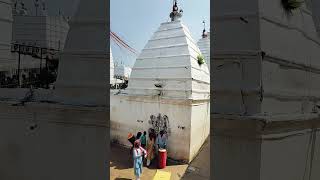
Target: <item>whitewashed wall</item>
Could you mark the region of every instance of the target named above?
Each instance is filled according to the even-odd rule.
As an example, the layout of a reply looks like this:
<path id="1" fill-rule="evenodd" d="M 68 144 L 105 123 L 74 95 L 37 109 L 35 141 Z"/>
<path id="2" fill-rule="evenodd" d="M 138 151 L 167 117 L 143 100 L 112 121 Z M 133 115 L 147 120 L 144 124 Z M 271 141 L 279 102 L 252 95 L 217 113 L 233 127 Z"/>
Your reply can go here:
<path id="1" fill-rule="evenodd" d="M 264 136 L 264 138 L 272 138 L 291 135 L 298 134 L 298 135 L 282 139 L 272 141 L 268 140 L 263 141 L 261 147 L 261 169 L 260 180 L 294 180 L 309 179 L 309 175 L 312 178 L 309 180 L 314 180 L 319 179 L 319 172 L 320 164 L 319 157 L 320 153 L 319 144 L 320 146 L 319 132 L 316 133 L 316 139 L 311 139 L 312 133 L 311 135 L 310 130 L 305 130 L 301 131 L 295 131 L 288 133 L 276 134 L 272 135 Z M 313 161 L 312 158 L 312 152 L 313 154 Z"/>
<path id="2" fill-rule="evenodd" d="M 212 108 L 213 112 L 217 113 L 236 114 L 254 114 L 260 112 L 260 97 L 259 92 L 261 88 L 261 56 L 257 53 L 260 49 L 260 35 L 258 9 L 258 1 L 254 0 L 246 0 L 242 1 L 228 0 L 223 1 L 218 0 L 214 2 L 212 13 L 213 17 L 211 17 L 215 25 L 215 36 L 213 36 L 213 48 L 212 67 L 211 72 L 213 80 L 213 84 L 212 88 L 215 100 L 213 101 Z M 244 21 L 240 19 L 241 17 Z"/>
<path id="3" fill-rule="evenodd" d="M 215 6 L 220 8 L 216 10 L 214 19 L 216 26 L 214 41 L 214 51 L 215 57 L 213 82 L 216 99 L 214 106 L 214 111 L 224 113 L 250 114 L 263 113 L 276 113 L 282 111 L 282 113 L 292 113 L 311 112 L 315 104 L 318 103 L 320 95 L 319 92 L 320 87 L 319 83 L 313 83 L 320 81 L 319 71 L 320 43 L 313 19 L 312 12 L 304 6 L 300 10 L 294 11 L 292 15 L 286 14 L 279 1 L 246 1 L 242 1 L 243 5 L 237 4 L 237 2 L 231 1 L 232 7 L 227 7 L 223 2 L 217 2 Z M 236 103 L 232 105 L 228 104 L 229 99 L 234 99 Z M 300 110 L 296 111 L 298 102 Z M 220 10 L 224 7 L 224 13 Z M 263 57 L 262 52 L 266 53 Z"/>
<path id="4" fill-rule="evenodd" d="M 213 6 L 213 18 L 215 26 L 213 61 L 214 94 L 213 115 L 215 120 L 212 127 L 214 147 L 212 160 L 214 169 L 212 176 L 214 179 L 233 180 L 261 179 L 288 180 L 303 179 L 304 171 L 307 171 L 305 179 L 309 179 L 310 161 L 311 148 L 307 151 L 310 135 L 299 134 L 295 136 L 284 137 L 277 140 L 266 138 L 285 136 L 318 127 L 319 115 L 315 106 L 319 101 L 320 75 L 319 71 L 320 47 L 318 34 L 315 27 L 314 16 L 310 10 L 319 9 L 316 7 L 304 6 L 290 15 L 285 13 L 280 1 L 250 0 L 241 1 L 231 0 L 216 0 Z M 313 167 L 311 179 L 319 179 L 318 140 L 315 141 Z"/>
<path id="5" fill-rule="evenodd" d="M 117 91 L 112 91 L 110 97 L 110 109 L 111 131 L 111 140 L 126 146 L 131 146 L 127 139 L 128 133 L 134 133 L 146 131 L 153 126 L 149 125 L 150 116 L 153 115 L 157 116 L 160 112 L 163 115 L 167 115 L 169 119 L 169 129 L 170 129 L 168 145 L 168 156 L 175 159 L 191 162 L 197 154 L 205 141 L 209 135 L 210 123 L 210 106 L 209 101 L 196 102 L 190 101 L 161 98 L 157 96 L 142 96 L 140 97 L 123 94 L 117 94 Z"/>
<path id="6" fill-rule="evenodd" d="M 196 103 L 195 101 L 192 105 L 191 110 L 191 117 L 190 146 L 190 155 L 189 159 L 192 160 L 199 152 L 199 150 L 202 146 L 205 141 L 208 137 L 210 133 L 210 102 L 208 101 L 204 101 Z M 208 153 L 208 159 L 210 155 Z"/>
<path id="7" fill-rule="evenodd" d="M 265 52 L 267 56 L 263 59 L 262 70 L 262 82 L 265 96 L 261 111 L 269 113 L 281 113 L 285 114 L 292 113 L 310 113 L 320 98 L 320 84 L 314 82 L 320 82 L 320 40 L 315 25 L 312 13 L 304 4 L 299 10 L 293 11 L 292 15 L 287 15 L 278 1 L 260 1 L 260 38 L 261 50 Z M 275 110 L 274 107 L 282 107 Z"/>
<path id="8" fill-rule="evenodd" d="M 179 100 L 159 99 L 156 97 L 141 97 L 121 95 L 114 95 L 110 94 L 110 101 L 111 141 L 115 139 L 118 143 L 129 146 L 130 144 L 127 139 L 128 133 L 133 133 L 135 134 L 140 131 L 144 131 L 148 132 L 148 129 L 152 127 L 149 122 L 151 114 L 156 116 L 160 113 L 163 115 L 167 115 L 169 119 L 169 127 L 171 132 L 168 138 L 168 156 L 178 160 L 184 160 L 188 161 L 190 156 L 190 144 L 191 120 L 192 106 L 188 102 Z M 184 127 L 184 129 L 178 128 L 180 127 Z"/>
<path id="9" fill-rule="evenodd" d="M 8 179 L 15 180 L 28 179 L 32 180 L 55 179 L 67 180 L 68 179 L 99 179 L 107 177 L 106 162 L 106 151 L 109 145 L 106 142 L 106 112 L 104 108 L 93 108 L 69 106 L 53 104 L 39 103 L 28 103 L 23 106 L 12 106 L 12 102 L 0 102 L 0 119 L 1 123 L 0 130 L 0 156 L 1 160 L 0 167 L 0 179 Z M 36 125 L 36 129 L 30 129 Z"/>

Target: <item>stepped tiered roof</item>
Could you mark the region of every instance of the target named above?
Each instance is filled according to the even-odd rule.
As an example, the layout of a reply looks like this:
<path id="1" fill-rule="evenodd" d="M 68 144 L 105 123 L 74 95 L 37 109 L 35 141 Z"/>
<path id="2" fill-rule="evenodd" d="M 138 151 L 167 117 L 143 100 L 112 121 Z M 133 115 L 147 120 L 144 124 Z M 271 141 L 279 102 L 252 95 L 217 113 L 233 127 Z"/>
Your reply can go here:
<path id="1" fill-rule="evenodd" d="M 197 58 L 201 53 L 190 33 L 187 27 L 178 19 L 173 19 L 173 21 L 162 23 L 158 29 L 153 35 L 146 45 L 137 59 L 133 68 L 129 82 L 128 90 L 129 94 L 138 95 L 156 95 L 161 94 L 162 97 L 176 98 L 181 99 L 208 99 L 210 91 L 210 80 L 209 71 L 206 63 L 199 65 Z"/>
<path id="2" fill-rule="evenodd" d="M 208 66 L 209 72 L 210 70 L 210 32 L 209 32 L 199 40 L 198 43 L 197 43 L 200 50 Z"/>

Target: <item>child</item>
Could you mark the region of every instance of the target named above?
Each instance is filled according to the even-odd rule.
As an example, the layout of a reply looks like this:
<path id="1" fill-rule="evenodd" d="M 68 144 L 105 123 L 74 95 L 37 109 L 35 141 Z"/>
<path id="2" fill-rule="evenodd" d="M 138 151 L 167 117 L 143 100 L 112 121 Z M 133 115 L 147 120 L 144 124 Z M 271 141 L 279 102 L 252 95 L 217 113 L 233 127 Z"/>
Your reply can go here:
<path id="1" fill-rule="evenodd" d="M 133 155 L 134 163 L 134 173 L 136 177 L 137 180 L 141 180 L 140 179 L 142 173 L 143 161 L 143 155 L 146 159 L 147 154 L 146 150 L 141 147 L 140 145 L 140 141 L 138 140 L 137 139 L 134 143 Z"/>

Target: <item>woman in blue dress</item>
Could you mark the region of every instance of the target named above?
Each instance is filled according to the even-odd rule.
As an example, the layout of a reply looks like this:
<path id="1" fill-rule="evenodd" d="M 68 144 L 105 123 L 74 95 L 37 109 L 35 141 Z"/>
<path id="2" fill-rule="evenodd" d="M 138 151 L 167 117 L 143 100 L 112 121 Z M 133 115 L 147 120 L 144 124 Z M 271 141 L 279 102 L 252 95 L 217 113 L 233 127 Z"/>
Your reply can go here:
<path id="1" fill-rule="evenodd" d="M 144 155 L 146 159 L 147 154 L 146 150 L 141 147 L 141 145 L 140 140 L 136 140 L 134 143 L 133 155 L 134 165 L 134 173 L 136 177 L 136 180 L 140 180 L 141 175 L 142 173 L 143 161 L 143 157 Z"/>

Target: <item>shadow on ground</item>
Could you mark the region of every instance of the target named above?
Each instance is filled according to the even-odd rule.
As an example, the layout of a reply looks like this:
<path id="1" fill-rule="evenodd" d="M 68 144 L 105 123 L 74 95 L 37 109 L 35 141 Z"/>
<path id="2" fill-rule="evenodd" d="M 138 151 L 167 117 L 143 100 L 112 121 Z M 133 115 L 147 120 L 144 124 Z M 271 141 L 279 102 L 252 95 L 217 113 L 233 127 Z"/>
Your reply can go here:
<path id="1" fill-rule="evenodd" d="M 116 169 L 122 170 L 123 169 L 128 169 L 133 167 L 133 162 L 132 157 L 130 154 L 130 150 L 126 148 L 116 144 L 110 144 L 111 150 L 110 167 L 112 167 Z"/>
<path id="2" fill-rule="evenodd" d="M 193 179 L 202 180 L 210 180 L 210 138 L 204 144 L 196 158 L 189 164 L 182 163 L 168 158 L 167 166 L 163 171 L 171 172 L 171 180 L 181 180 L 179 179 L 188 180 L 195 180 Z M 133 172 L 133 163 L 132 156 L 129 149 L 125 147 L 115 144 L 110 144 L 111 149 L 110 170 L 111 175 L 109 179 L 116 180 L 128 180 L 135 179 Z M 152 180 L 157 170 L 157 161 L 155 160 L 150 167 L 144 166 L 142 175 L 141 180 Z"/>

